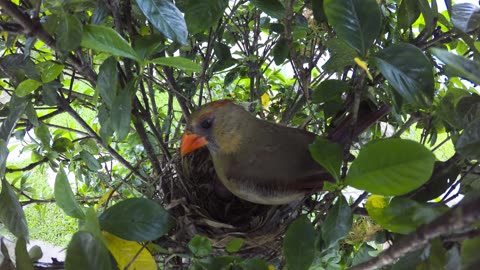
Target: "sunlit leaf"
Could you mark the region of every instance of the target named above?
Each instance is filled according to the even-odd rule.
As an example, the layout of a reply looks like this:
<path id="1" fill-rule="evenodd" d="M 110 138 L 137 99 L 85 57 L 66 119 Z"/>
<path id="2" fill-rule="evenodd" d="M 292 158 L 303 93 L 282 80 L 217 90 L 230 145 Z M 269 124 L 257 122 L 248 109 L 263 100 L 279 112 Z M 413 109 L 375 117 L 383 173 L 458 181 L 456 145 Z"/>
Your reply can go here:
<path id="1" fill-rule="evenodd" d="M 156 270 L 157 268 L 156 262 L 148 250 L 138 243 L 134 241 L 130 241 L 124 240 L 114 235 L 104 231 L 103 235 L 105 239 L 106 246 L 115 259 L 117 263 L 118 269 L 125 269 L 129 265 L 129 269 Z"/>
<path id="2" fill-rule="evenodd" d="M 196 72 L 200 72 L 202 67 L 198 64 L 188 59 L 181 57 L 161 57 L 152 60 L 149 62 L 165 66 L 177 68 L 185 71 Z"/>
<path id="3" fill-rule="evenodd" d="M 419 187 L 427 181 L 432 174 L 435 158 L 434 154 L 421 144 L 414 141 L 399 139 L 383 139 L 385 140 L 374 141 L 368 144 L 360 150 L 358 156 L 353 162 L 347 175 L 346 182 L 350 186 L 376 194 L 385 195 L 400 195 L 411 191 Z"/>
<path id="4" fill-rule="evenodd" d="M 23 97 L 31 93 L 39 88 L 42 84 L 41 82 L 35 80 L 29 79 L 27 79 L 23 81 L 16 87 L 15 92 L 17 96 L 22 97 Z"/>
<path id="5" fill-rule="evenodd" d="M 138 61 L 140 61 L 136 53 L 132 48 L 129 43 L 114 30 L 108 27 L 95 25 L 85 25 L 84 28 L 81 44 L 84 47 L 92 49 L 100 52 L 104 52 L 112 55 L 117 56 L 129 58 Z"/>

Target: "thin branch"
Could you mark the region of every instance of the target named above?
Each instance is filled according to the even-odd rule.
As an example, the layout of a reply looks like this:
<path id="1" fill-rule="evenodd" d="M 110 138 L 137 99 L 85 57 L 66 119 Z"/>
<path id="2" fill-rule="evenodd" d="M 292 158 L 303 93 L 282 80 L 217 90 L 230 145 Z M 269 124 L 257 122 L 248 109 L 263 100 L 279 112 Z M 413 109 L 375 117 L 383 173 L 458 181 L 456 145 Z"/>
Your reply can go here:
<path id="1" fill-rule="evenodd" d="M 357 270 L 378 269 L 391 264 L 408 253 L 419 249 L 428 244 L 428 242 L 442 235 L 447 235 L 451 232 L 466 229 L 476 222 L 480 221 L 480 196 L 461 203 L 448 211 L 447 213 L 437 218 L 430 223 L 422 226 L 412 233 L 403 238 L 385 251 L 381 253 L 376 257 L 366 262 L 357 265 L 350 268 L 350 270 Z"/>
<path id="2" fill-rule="evenodd" d="M 10 173 L 17 172 L 27 171 L 31 170 L 40 165 L 49 161 L 50 160 L 46 157 L 36 162 L 34 162 L 24 167 L 20 168 L 6 168 L 6 173 Z"/>

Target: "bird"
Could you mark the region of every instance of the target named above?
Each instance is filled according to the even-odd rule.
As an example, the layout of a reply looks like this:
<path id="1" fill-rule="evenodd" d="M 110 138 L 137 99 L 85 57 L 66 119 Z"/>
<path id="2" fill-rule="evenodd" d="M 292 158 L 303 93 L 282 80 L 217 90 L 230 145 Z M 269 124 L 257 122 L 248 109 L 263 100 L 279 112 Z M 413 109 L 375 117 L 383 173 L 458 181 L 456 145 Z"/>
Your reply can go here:
<path id="1" fill-rule="evenodd" d="M 236 196 L 244 200 L 258 204 L 273 205 L 281 205 L 299 201 L 314 190 L 321 190 L 325 181 L 334 181 L 333 177 L 320 165 L 313 159 L 309 150 L 309 146 L 318 135 L 305 130 L 289 127 L 257 118 L 241 106 L 236 104 L 231 100 L 219 100 L 205 104 L 192 113 L 187 124 L 181 140 L 180 149 L 181 157 L 203 147 L 207 147 L 212 159 L 214 168 L 221 183 Z"/>

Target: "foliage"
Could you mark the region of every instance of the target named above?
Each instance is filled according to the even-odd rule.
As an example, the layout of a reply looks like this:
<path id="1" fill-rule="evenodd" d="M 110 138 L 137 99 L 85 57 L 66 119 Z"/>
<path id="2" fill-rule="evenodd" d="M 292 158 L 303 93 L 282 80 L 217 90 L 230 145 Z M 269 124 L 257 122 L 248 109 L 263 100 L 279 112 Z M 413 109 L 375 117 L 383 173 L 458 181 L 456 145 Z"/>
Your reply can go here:
<path id="1" fill-rule="evenodd" d="M 393 264 L 392 268 L 422 267 L 466 269 L 479 265 L 474 250 L 479 248 L 479 172 L 480 140 L 479 53 L 480 7 L 475 4 L 456 4 L 451 1 L 375 0 L 308 1 L 282 0 L 251 1 L 241 0 L 175 1 L 159 0 L 112 1 L 1 1 L 0 108 L 0 176 L 2 180 L 0 198 L 0 220 L 17 239 L 16 257 L 27 258 L 26 245 L 32 225 L 27 223 L 22 206 L 53 200 L 68 215 L 78 220 L 79 226 L 68 245 L 65 266 L 70 269 L 139 267 L 149 269 L 187 263 L 194 269 L 242 268 L 247 269 L 287 268 L 292 269 L 371 269 Z M 191 233 L 188 219 L 177 219 L 169 213 L 182 202 L 170 200 L 166 188 L 182 169 L 176 149 L 185 121 L 197 106 L 220 98 L 231 98 L 249 104 L 252 112 L 265 119 L 308 129 L 324 137 L 311 145 L 312 155 L 338 182 L 325 184 L 326 195 L 309 198 L 322 208 L 300 205 L 291 215 L 301 214 L 278 239 L 283 239 L 283 254 L 245 254 L 247 240 L 234 235 L 228 243 L 217 243 L 199 234 L 186 242 L 170 236 Z M 43 165 L 57 173 L 53 197 L 30 185 L 29 172 Z M 31 157 L 28 165 L 20 168 L 6 163 L 13 140 Z M 447 143 L 455 145 L 455 153 L 445 161 L 436 161 L 435 150 Z M 348 184 L 365 192 L 355 201 L 349 201 L 342 194 Z M 401 139 L 406 132 L 421 133 L 419 141 Z M 372 232 L 372 238 L 351 237 L 359 229 Z M 223 220 L 205 222 L 214 227 L 235 226 Z M 23 259 L 18 268 L 32 268 Z M 381 254 L 386 241 L 393 246 Z M 0 267 L 10 262 L 2 249 L 5 258 Z M 5 177 L 20 173 L 23 177 Z M 459 204 L 452 201 L 464 197 Z"/>

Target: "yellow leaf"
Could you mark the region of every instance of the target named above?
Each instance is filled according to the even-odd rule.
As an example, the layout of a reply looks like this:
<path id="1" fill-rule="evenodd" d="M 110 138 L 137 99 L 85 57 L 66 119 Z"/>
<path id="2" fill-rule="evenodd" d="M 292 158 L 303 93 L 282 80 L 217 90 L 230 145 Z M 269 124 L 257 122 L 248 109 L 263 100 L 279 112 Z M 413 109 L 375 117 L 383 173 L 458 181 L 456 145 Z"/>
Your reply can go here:
<path id="1" fill-rule="evenodd" d="M 114 189 L 110 189 L 99 199 L 97 203 L 94 207 L 95 210 L 97 210 L 105 205 L 108 199 L 109 198 L 114 195 L 112 194 L 115 190 Z"/>
<path id="2" fill-rule="evenodd" d="M 131 264 L 128 269 L 135 270 L 156 270 L 157 266 L 155 260 L 147 249 L 142 247 L 139 243 L 132 241 L 127 241 L 107 232 L 103 232 L 103 236 L 104 236 L 107 247 L 115 259 L 118 265 L 118 269 L 124 269 L 127 265 Z M 134 258 L 134 261 L 130 264 L 130 263 Z M 139 253 L 137 257 L 137 253 Z"/>
<path id="3" fill-rule="evenodd" d="M 268 108 L 270 102 L 270 98 L 268 94 L 266 93 L 264 93 L 261 97 L 262 107 L 266 109 L 267 108 Z"/>
<path id="4" fill-rule="evenodd" d="M 273 265 L 269 265 L 268 268 L 268 270 L 275 270 L 274 266 Z"/>
<path id="5" fill-rule="evenodd" d="M 369 71 L 367 62 L 364 61 L 358 57 L 355 57 L 354 59 L 355 63 L 359 66 L 364 70 L 366 71 L 367 75 L 370 80 L 373 80 L 373 78 Z"/>
<path id="6" fill-rule="evenodd" d="M 368 209 L 366 210 L 373 209 L 382 209 L 388 207 L 389 203 L 389 199 L 386 197 L 378 195 L 371 195 L 368 199 L 365 206 Z"/>

